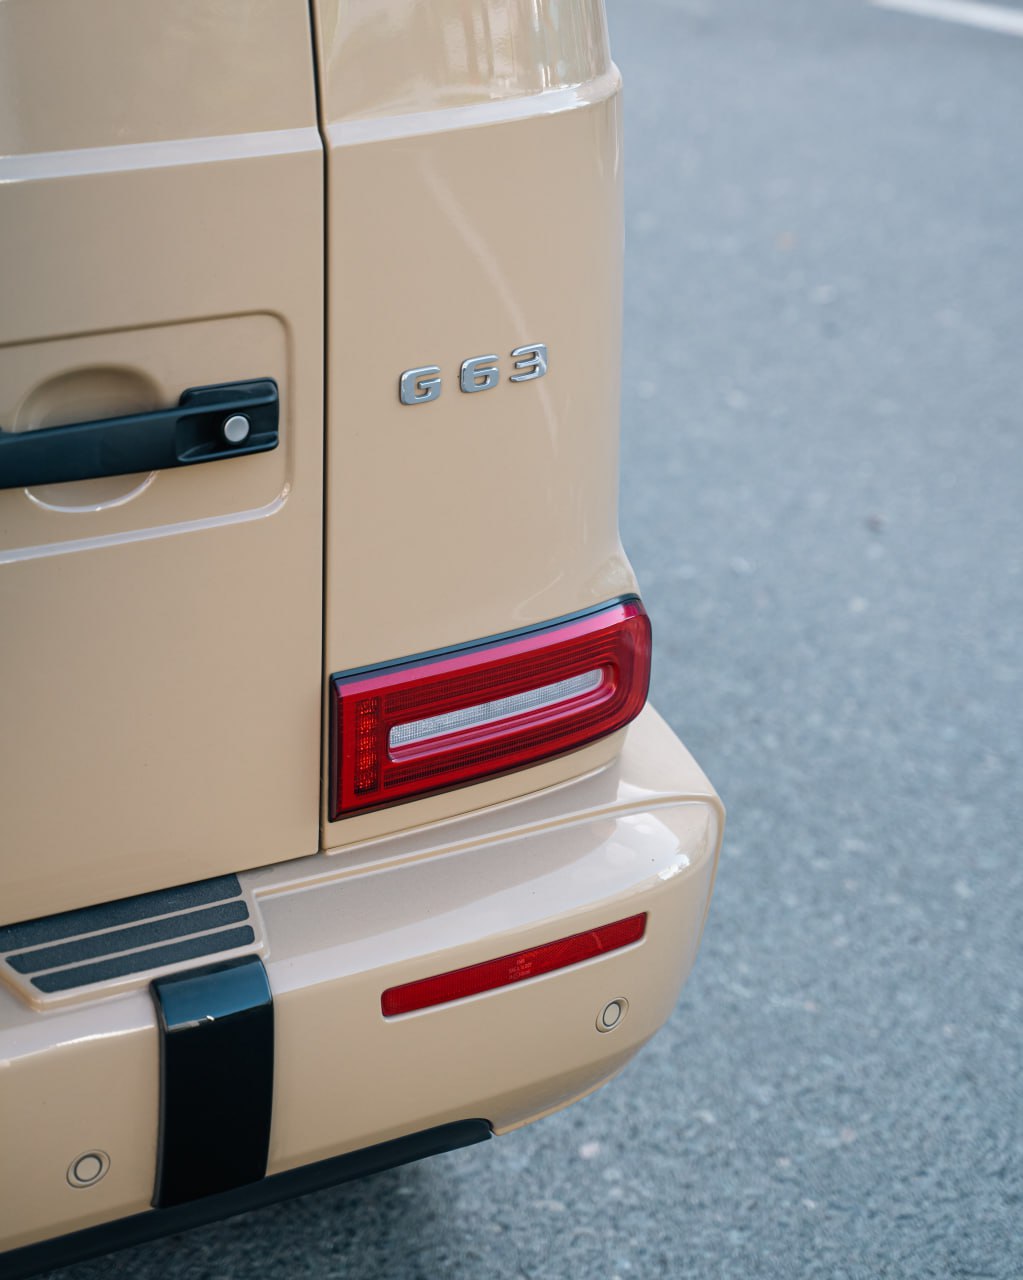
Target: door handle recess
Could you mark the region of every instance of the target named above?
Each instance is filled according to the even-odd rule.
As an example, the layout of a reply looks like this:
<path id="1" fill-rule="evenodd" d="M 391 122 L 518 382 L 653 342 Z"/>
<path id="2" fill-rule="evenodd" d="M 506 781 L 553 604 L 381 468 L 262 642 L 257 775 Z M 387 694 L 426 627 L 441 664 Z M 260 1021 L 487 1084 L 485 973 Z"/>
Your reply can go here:
<path id="1" fill-rule="evenodd" d="M 279 396 L 276 382 L 270 377 L 248 381 L 193 388 L 183 392 L 176 408 L 20 432 L 0 431 L 0 489 L 35 486 L 173 468 L 274 450 L 279 443 Z"/>

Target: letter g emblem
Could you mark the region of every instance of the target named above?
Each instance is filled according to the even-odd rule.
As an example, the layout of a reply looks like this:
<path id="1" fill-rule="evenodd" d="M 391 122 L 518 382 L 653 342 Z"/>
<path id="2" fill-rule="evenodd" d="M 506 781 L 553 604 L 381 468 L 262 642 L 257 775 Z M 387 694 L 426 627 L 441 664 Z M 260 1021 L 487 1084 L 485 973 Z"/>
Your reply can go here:
<path id="1" fill-rule="evenodd" d="M 437 366 L 425 366 L 407 370 L 401 374 L 399 386 L 400 399 L 402 404 L 415 404 L 438 399 L 441 393 L 441 369 Z"/>

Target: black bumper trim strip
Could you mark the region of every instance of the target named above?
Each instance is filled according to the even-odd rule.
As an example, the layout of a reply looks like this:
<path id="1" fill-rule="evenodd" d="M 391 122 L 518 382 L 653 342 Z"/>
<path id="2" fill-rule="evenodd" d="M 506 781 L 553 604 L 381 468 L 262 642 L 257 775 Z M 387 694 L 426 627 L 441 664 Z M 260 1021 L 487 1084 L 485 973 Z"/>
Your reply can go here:
<path id="1" fill-rule="evenodd" d="M 156 979 L 150 984 L 159 1021 L 161 1108 L 154 1207 L 164 1208 L 228 1191 L 263 1178 L 266 1168 L 272 1113 L 274 1062 L 274 1023 L 272 994 L 264 967 L 258 957 L 251 956 Z"/>
<path id="2" fill-rule="evenodd" d="M 478 1118 L 444 1125 L 372 1147 L 277 1174 L 247 1186 L 168 1209 L 154 1210 L 0 1254 L 0 1274 L 7 1280 L 19 1280 L 139 1244 L 370 1175 L 437 1154 L 473 1145 L 491 1137 L 489 1122 Z"/>

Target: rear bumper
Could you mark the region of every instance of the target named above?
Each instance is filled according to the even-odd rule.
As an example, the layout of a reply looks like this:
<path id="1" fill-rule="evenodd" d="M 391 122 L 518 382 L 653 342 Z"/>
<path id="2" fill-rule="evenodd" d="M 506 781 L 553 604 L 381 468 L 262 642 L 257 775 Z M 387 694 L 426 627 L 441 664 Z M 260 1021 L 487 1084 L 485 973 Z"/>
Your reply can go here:
<path id="1" fill-rule="evenodd" d="M 262 921 L 262 955 L 274 999 L 275 1053 L 268 1177 L 459 1121 L 482 1117 L 498 1134 L 563 1106 L 612 1077 L 668 1017 L 695 957 L 713 885 L 723 819 L 721 806 L 704 776 L 670 730 L 649 708 L 628 730 L 619 760 L 594 774 L 528 798 L 424 829 L 241 875 Z M 159 1034 L 149 989 L 141 984 L 41 1013 L 0 987 L 0 1123 L 7 1149 L 0 1173 L 0 1251 L 150 1210 L 159 1135 Z M 389 988 L 576 934 L 640 912 L 648 913 L 646 933 L 638 943 L 569 968 L 446 1005 L 389 1018 L 381 1016 L 381 994 Z M 72 1187 L 66 1171 L 82 1153 L 96 1150 L 110 1158 L 106 1175 L 88 1187 Z M 598 1015 L 615 998 L 628 1009 L 612 1032 L 598 1030 Z"/>

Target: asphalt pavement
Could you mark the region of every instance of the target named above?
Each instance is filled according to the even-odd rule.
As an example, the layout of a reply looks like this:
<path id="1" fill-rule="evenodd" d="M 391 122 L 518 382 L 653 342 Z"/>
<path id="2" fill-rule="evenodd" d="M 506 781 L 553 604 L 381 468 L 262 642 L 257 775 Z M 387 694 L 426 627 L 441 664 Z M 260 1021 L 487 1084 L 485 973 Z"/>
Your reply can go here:
<path id="1" fill-rule="evenodd" d="M 722 864 L 701 955 L 672 1022 L 614 1084 L 566 1112 L 500 1140 L 61 1272 L 65 1280 L 233 1277 L 473 1278 L 782 1277 L 1021 1277 L 1023 1270 L 1023 929 L 1021 624 L 1023 608 L 1023 39 L 850 0 L 610 0 L 613 47 L 626 79 L 628 271 L 624 378 L 622 528 L 656 629 L 655 701 L 717 785 L 730 811 Z"/>

